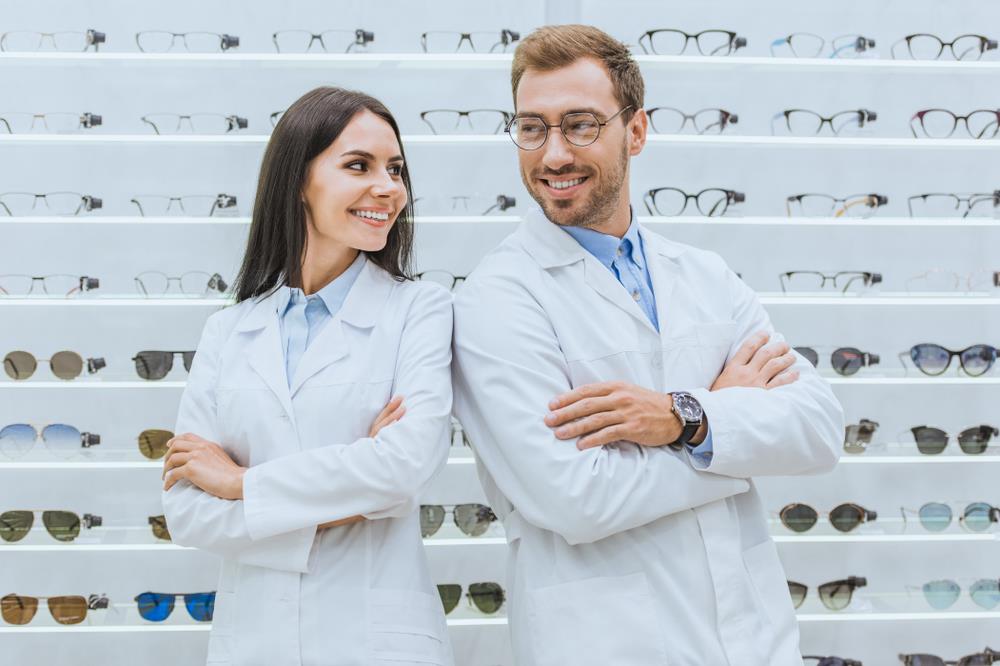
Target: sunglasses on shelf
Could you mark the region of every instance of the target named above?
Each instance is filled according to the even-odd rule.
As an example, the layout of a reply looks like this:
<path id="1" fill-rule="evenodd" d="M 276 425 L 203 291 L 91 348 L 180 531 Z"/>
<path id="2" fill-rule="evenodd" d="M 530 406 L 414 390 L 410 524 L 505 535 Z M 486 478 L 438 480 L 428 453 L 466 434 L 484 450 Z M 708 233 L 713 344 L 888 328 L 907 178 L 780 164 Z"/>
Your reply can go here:
<path id="1" fill-rule="evenodd" d="M 845 503 L 837 506 L 829 512 L 828 517 L 833 527 L 843 533 L 852 531 L 863 523 L 875 521 L 878 513 L 866 509 L 854 503 Z M 783 525 L 794 532 L 801 533 L 808 531 L 818 523 L 819 514 L 814 508 L 806 504 L 798 503 L 793 503 L 782 508 L 779 514 L 780 520 Z"/>
<path id="2" fill-rule="evenodd" d="M 901 513 L 905 524 L 909 513 L 916 513 L 923 528 L 932 532 L 942 532 L 951 525 L 953 517 L 953 510 L 948 504 L 941 502 L 927 502 L 916 511 L 901 507 Z M 1000 509 L 985 502 L 973 502 L 966 505 L 958 519 L 963 528 L 973 532 L 985 532 L 995 523 L 1000 522 Z"/>
<path id="3" fill-rule="evenodd" d="M 805 666 L 862 666 L 862 662 L 855 660 L 842 658 L 834 656 L 803 656 Z"/>
<path id="4" fill-rule="evenodd" d="M 7 457 L 14 458 L 22 456 L 32 449 L 40 439 L 51 453 L 68 458 L 81 450 L 101 444 L 101 435 L 78 431 L 75 427 L 63 424 L 52 424 L 41 426 L 30 424 L 11 424 L 0 429 L 0 449 Z"/>
<path id="5" fill-rule="evenodd" d="M 143 619 L 154 622 L 161 622 L 167 619 L 174 610 L 176 597 L 181 597 L 191 618 L 199 622 L 210 622 L 213 617 L 216 592 L 211 592 L 178 594 L 180 593 L 171 593 L 144 592 L 135 597 L 139 614 Z"/>
<path id="6" fill-rule="evenodd" d="M 962 657 L 956 661 L 946 661 L 938 656 L 926 654 L 899 654 L 898 657 L 904 666 L 989 666 L 1000 661 L 1000 652 L 985 647 L 983 652 Z"/>
<path id="7" fill-rule="evenodd" d="M 89 610 L 108 609 L 109 601 L 106 596 L 93 594 L 87 597 L 77 595 L 42 597 L 27 596 L 14 594 L 8 594 L 0 599 L 0 615 L 6 623 L 16 625 L 25 625 L 31 622 L 35 616 L 41 601 L 45 601 L 51 615 L 54 620 L 60 624 L 67 625 L 81 624 L 85 620 Z"/>
<path id="8" fill-rule="evenodd" d="M 466 536 L 477 537 L 485 533 L 497 517 L 489 506 L 480 504 L 470 503 L 447 507 L 439 505 L 420 505 L 420 521 L 422 537 L 427 538 L 432 536 L 438 532 L 443 524 L 446 514 L 451 511 L 454 523 Z"/>
<path id="9" fill-rule="evenodd" d="M 171 541 L 171 537 L 167 527 L 166 520 L 164 515 L 160 515 L 156 516 L 148 516 L 148 522 L 151 527 L 152 532 L 155 538 L 167 541 Z"/>
<path id="10" fill-rule="evenodd" d="M 850 424 L 845 427 L 844 451 L 853 454 L 864 453 L 866 449 L 870 446 L 874 434 L 879 427 L 878 423 L 868 419 L 863 418 L 856 424 Z"/>
<path id="11" fill-rule="evenodd" d="M 85 366 L 88 374 L 93 374 L 107 366 L 104 358 L 89 358 L 85 361 L 79 354 L 71 351 L 61 351 L 56 353 L 49 359 L 37 359 L 31 353 L 23 351 L 15 351 L 7 354 L 4 358 L 4 370 L 11 379 L 18 380 L 24 380 L 33 376 L 38 367 L 38 363 L 47 361 L 52 372 L 58 379 L 71 380 L 81 375 Z"/>
<path id="12" fill-rule="evenodd" d="M 504 589 L 497 583 L 493 582 L 471 583 L 465 596 L 480 612 L 491 615 L 497 613 L 503 605 L 505 598 Z M 458 584 L 438 584 L 437 588 L 443 605 L 445 614 L 451 613 L 457 606 L 462 597 L 462 586 Z"/>
<path id="13" fill-rule="evenodd" d="M 174 357 L 179 353 L 182 357 L 183 365 L 186 371 L 190 372 L 196 351 L 153 351 L 147 350 L 138 352 L 132 359 L 135 364 L 136 371 L 140 378 L 148 380 L 161 380 L 172 370 Z"/>
<path id="14" fill-rule="evenodd" d="M 839 611 L 848 607 L 852 600 L 854 590 L 866 586 L 868 581 L 863 577 L 851 576 L 846 579 L 828 582 L 821 585 L 817 588 L 821 602 L 828 610 Z M 801 607 L 805 600 L 809 589 L 807 585 L 791 581 L 787 581 L 788 588 L 795 608 Z"/>
<path id="15" fill-rule="evenodd" d="M 17 542 L 23 539 L 30 531 L 34 523 L 34 515 L 37 511 L 42 513 L 42 522 L 47 532 L 56 540 L 62 542 L 71 542 L 79 536 L 81 527 L 88 529 L 101 526 L 103 522 L 102 517 L 87 513 L 81 517 L 74 512 L 58 510 L 12 510 L 0 513 L 0 539 L 9 543 Z"/>
<path id="16" fill-rule="evenodd" d="M 930 343 L 922 343 L 912 346 L 908 353 L 910 359 L 916 368 L 925 374 L 933 376 L 938 376 L 944 373 L 950 366 L 953 357 L 958 357 L 961 370 L 971 376 L 982 376 L 992 368 L 997 357 L 997 349 L 990 345 L 982 344 L 975 345 L 959 350 L 951 350 L 941 345 Z M 904 352 L 900 354 L 901 360 L 908 354 Z"/>
<path id="17" fill-rule="evenodd" d="M 957 581 L 947 579 L 926 582 L 918 588 L 922 592 L 926 602 L 935 610 L 944 610 L 953 606 L 961 596 L 962 587 Z M 992 610 L 1000 604 L 1000 580 L 983 578 L 974 581 L 969 586 L 968 590 L 971 600 L 978 606 L 986 610 Z"/>
<path id="18" fill-rule="evenodd" d="M 876 354 L 862 351 L 852 347 L 841 347 L 831 352 L 831 365 L 836 372 L 843 376 L 850 376 L 855 374 L 863 367 L 869 367 L 879 363 L 880 357 Z M 818 367 L 819 355 L 813 347 L 794 347 L 794 350 L 806 358 L 814 367 Z"/>
<path id="19" fill-rule="evenodd" d="M 137 439 L 139 450 L 143 456 L 151 460 L 156 460 L 161 458 L 166 454 L 169 441 L 174 437 L 174 433 L 170 431 L 161 429 L 146 429 L 141 432 Z"/>
<path id="20" fill-rule="evenodd" d="M 956 435 L 951 435 L 941 429 L 924 425 L 912 427 L 909 431 L 912 435 L 918 449 L 921 454 L 935 455 L 940 454 L 946 449 L 951 438 L 954 437 L 961 451 L 966 454 L 975 455 L 983 454 L 987 449 L 991 440 L 995 437 L 1000 436 L 1000 431 L 996 427 L 985 424 L 964 429 Z"/>

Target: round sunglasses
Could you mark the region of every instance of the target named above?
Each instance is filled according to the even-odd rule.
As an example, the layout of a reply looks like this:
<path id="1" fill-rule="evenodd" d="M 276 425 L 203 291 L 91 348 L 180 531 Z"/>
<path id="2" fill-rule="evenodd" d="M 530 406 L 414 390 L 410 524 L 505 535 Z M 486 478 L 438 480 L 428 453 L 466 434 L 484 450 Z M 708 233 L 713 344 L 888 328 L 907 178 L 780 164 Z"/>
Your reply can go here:
<path id="1" fill-rule="evenodd" d="M 833 527 L 843 533 L 852 531 L 863 523 L 875 521 L 878 514 L 853 503 L 845 503 L 837 506 L 829 512 L 828 517 Z M 813 528 L 818 521 L 819 515 L 815 509 L 807 504 L 793 503 L 782 508 L 779 514 L 780 519 L 783 525 L 794 532 L 803 533 Z"/>
<path id="2" fill-rule="evenodd" d="M 11 379 L 18 380 L 27 379 L 34 375 L 40 361 L 48 361 L 52 373 L 59 379 L 68 380 L 74 379 L 82 374 L 85 366 L 89 375 L 107 366 L 103 358 L 88 358 L 85 363 L 83 358 L 75 352 L 69 351 L 61 351 L 56 353 L 49 359 L 36 359 L 33 354 L 23 351 L 14 351 L 7 354 L 4 358 L 4 370 Z"/>
<path id="3" fill-rule="evenodd" d="M 912 346 L 909 352 L 909 358 L 918 369 L 925 374 L 935 376 L 943 374 L 950 366 L 953 357 L 958 357 L 961 370 L 971 376 L 980 376 L 988 372 L 995 363 L 997 356 L 997 349 L 991 345 L 983 344 L 978 344 L 959 350 L 951 350 L 941 345 L 930 343 L 923 343 Z"/>

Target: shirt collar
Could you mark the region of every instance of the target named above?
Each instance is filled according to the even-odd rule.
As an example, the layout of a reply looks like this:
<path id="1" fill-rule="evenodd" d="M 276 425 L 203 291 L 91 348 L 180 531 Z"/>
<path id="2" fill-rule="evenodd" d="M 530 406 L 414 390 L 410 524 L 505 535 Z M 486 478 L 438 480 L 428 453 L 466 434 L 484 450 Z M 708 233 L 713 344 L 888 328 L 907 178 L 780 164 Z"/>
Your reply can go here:
<path id="1" fill-rule="evenodd" d="M 627 239 L 629 242 L 630 258 L 640 269 L 644 268 L 642 258 L 641 246 L 642 242 L 633 212 L 630 206 L 630 225 L 622 240 L 612 235 L 602 233 L 590 228 L 583 227 L 565 226 L 560 227 L 606 267 L 610 269 L 620 247 Z"/>
<path id="2" fill-rule="evenodd" d="M 359 252 L 357 257 L 347 270 L 335 278 L 316 293 L 329 313 L 338 312 L 351 288 L 364 267 L 367 258 L 363 252 Z M 285 285 L 279 290 L 276 306 L 279 316 L 283 316 L 294 304 L 308 299 L 300 288 L 295 288 Z"/>

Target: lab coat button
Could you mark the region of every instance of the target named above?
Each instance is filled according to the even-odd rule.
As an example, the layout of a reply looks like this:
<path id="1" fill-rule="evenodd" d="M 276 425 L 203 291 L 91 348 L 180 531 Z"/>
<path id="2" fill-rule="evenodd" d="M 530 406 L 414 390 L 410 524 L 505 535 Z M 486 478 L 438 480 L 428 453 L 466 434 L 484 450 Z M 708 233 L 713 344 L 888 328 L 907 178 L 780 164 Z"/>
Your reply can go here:
<path id="1" fill-rule="evenodd" d="M 640 299 L 640 294 L 638 290 L 632 292 L 632 296 L 634 300 L 638 302 Z"/>

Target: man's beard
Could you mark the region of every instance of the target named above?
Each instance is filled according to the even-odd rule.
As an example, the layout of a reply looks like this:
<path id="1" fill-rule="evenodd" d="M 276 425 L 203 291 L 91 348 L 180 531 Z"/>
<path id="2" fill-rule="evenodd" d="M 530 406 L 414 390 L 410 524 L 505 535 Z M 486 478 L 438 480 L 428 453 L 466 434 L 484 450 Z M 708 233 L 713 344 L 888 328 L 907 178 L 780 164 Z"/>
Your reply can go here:
<path id="1" fill-rule="evenodd" d="M 597 226 L 608 220 L 614 213 L 620 198 L 621 190 L 625 186 L 628 163 L 628 148 L 624 146 L 615 170 L 606 173 L 602 181 L 597 183 L 587 200 L 583 202 L 576 200 L 558 200 L 547 202 L 541 189 L 546 186 L 530 178 L 522 170 L 521 175 L 526 188 L 531 196 L 539 205 L 548 219 L 561 226 L 566 226 L 590 228 Z M 574 205 L 577 212 L 571 212 L 567 209 Z M 574 169 L 570 168 L 564 171 L 569 174 Z"/>

